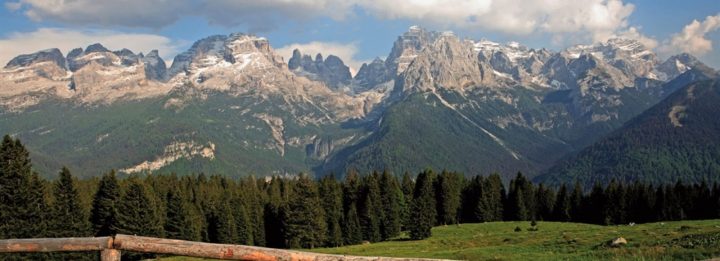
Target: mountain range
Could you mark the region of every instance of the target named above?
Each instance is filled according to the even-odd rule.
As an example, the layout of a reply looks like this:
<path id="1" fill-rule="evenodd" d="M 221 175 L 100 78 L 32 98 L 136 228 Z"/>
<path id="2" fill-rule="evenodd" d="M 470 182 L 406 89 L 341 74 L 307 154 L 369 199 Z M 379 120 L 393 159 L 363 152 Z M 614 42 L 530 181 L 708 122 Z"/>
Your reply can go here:
<path id="1" fill-rule="evenodd" d="M 388 56 L 363 65 L 354 76 L 340 58 L 331 54 L 306 54 L 297 49 L 286 63 L 273 49 L 267 39 L 242 33 L 204 37 L 176 56 L 169 67 L 156 51 L 136 54 L 127 49 L 112 51 L 98 44 L 72 50 L 65 56 L 56 48 L 15 57 L 0 72 L 0 131 L 20 138 L 29 148 L 37 170 L 47 175 L 66 165 L 82 176 L 94 176 L 113 168 L 125 173 L 152 172 L 209 172 L 230 175 L 288 175 L 300 172 L 342 175 L 351 168 L 363 172 L 386 169 L 398 173 L 421 170 L 427 167 L 452 169 L 472 175 L 498 172 L 508 177 L 519 171 L 535 177 L 586 148 L 621 128 L 624 124 L 689 85 L 716 76 L 717 72 L 685 53 L 661 61 L 654 52 L 633 39 L 611 39 L 602 43 L 575 46 L 559 51 L 529 48 L 513 42 L 507 44 L 461 38 L 450 32 L 433 32 L 413 25 L 394 42 Z"/>

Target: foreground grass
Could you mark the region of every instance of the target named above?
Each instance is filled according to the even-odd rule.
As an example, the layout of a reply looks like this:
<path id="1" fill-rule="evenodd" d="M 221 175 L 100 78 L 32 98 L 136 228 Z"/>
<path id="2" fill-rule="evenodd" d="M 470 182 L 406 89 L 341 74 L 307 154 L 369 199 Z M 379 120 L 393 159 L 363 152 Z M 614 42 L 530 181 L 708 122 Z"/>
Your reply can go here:
<path id="1" fill-rule="evenodd" d="M 401 240 L 336 248 L 314 249 L 314 252 L 338 254 L 401 257 L 420 257 L 471 260 L 582 260 L 609 259 L 634 260 L 660 259 L 667 260 L 692 260 L 720 256 L 720 220 L 708 220 L 706 221 L 691 221 L 656 223 L 631 226 L 602 226 L 572 223 L 546 222 L 538 222 L 538 231 L 528 231 L 529 222 L 497 222 L 477 224 L 465 224 L 433 228 L 433 236 L 429 239 L 417 241 L 405 241 Z M 617 248 L 607 247 L 606 242 L 618 237 L 624 237 L 629 242 L 625 247 Z M 517 226 L 521 228 L 521 232 L 513 231 Z"/>
<path id="2" fill-rule="evenodd" d="M 433 228 L 433 237 L 418 241 L 411 241 L 402 237 L 392 241 L 335 248 L 324 248 L 308 250 L 314 252 L 336 254 L 371 256 L 439 258 L 446 259 L 473 260 L 594 260 L 696 260 L 720 256 L 720 220 L 707 220 L 703 221 L 687 221 L 655 223 L 632 226 L 600 226 L 574 223 L 538 222 L 538 231 L 528 231 L 529 222 L 499 222 L 445 226 Z M 622 236 L 629 241 L 626 246 L 618 248 L 609 248 L 605 242 Z M 184 258 L 173 258 L 167 260 L 196 260 Z M 515 232 L 515 227 L 520 227 L 523 231 Z"/>

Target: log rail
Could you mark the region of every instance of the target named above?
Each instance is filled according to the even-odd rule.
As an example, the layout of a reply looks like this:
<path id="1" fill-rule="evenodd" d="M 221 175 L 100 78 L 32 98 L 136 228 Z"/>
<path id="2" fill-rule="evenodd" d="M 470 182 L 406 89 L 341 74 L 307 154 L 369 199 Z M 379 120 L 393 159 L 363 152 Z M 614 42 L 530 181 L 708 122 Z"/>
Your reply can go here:
<path id="1" fill-rule="evenodd" d="M 148 237 L 125 235 L 119 234 L 113 237 L 61 238 L 13 239 L 0 240 L 0 253 L 54 252 L 66 252 L 101 251 L 101 261 L 120 261 L 121 251 L 125 251 L 208 258 L 226 260 L 271 261 L 285 260 L 290 261 L 318 261 L 341 260 L 364 261 L 398 261 L 421 260 L 437 260 L 435 259 L 400 258 L 354 256 L 322 254 L 290 250 L 239 245 L 219 244 Z"/>

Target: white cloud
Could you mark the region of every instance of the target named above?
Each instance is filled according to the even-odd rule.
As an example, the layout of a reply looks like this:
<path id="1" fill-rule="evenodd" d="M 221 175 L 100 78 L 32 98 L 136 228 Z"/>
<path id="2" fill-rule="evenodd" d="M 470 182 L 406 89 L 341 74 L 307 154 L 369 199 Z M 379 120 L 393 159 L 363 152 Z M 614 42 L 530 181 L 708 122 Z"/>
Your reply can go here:
<path id="1" fill-rule="evenodd" d="M 705 55 L 713 50 L 713 44 L 711 40 L 705 37 L 707 34 L 720 29 L 720 13 L 714 16 L 707 16 L 704 21 L 693 20 L 691 23 L 686 25 L 681 32 L 674 34 L 668 42 L 667 42 L 660 48 L 661 52 L 668 54 L 670 53 L 685 52 L 698 56 Z"/>
<path id="2" fill-rule="evenodd" d="M 634 6 L 621 0 L 407 0 L 266 0 L 259 1 L 215 0 L 78 0 L 69 1 L 48 0 L 17 0 L 6 5 L 23 11 L 33 20 L 49 20 L 74 24 L 114 26 L 131 26 L 158 28 L 173 23 L 180 17 L 189 15 L 202 17 L 211 23 L 229 26 L 246 25 L 256 32 L 271 29 L 279 23 L 290 21 L 301 21 L 322 17 L 341 20 L 354 15 L 358 9 L 383 19 L 405 19 L 444 29 L 491 30 L 504 33 L 524 35 L 534 33 L 565 34 L 582 34 L 585 39 L 601 40 L 628 28 L 627 19 L 634 10 Z"/>
<path id="3" fill-rule="evenodd" d="M 13 33 L 5 37 L 0 39 L 0 63 L 5 64 L 17 55 L 22 54 L 33 53 L 39 50 L 54 48 L 58 48 L 66 55 L 71 49 L 79 47 L 83 48 L 94 43 L 100 43 L 109 49 L 114 50 L 125 48 L 129 49 L 135 52 L 142 52 L 146 53 L 156 48 L 169 65 L 173 56 L 178 53 L 179 43 L 174 42 L 168 38 L 162 36 L 149 34 L 135 34 L 104 30 L 93 30 L 87 31 L 56 28 L 42 28 L 32 32 L 22 33 Z"/>
<path id="4" fill-rule="evenodd" d="M 642 44 L 647 48 L 652 49 L 658 47 L 658 41 L 653 38 L 649 37 L 646 36 L 640 33 L 638 28 L 634 27 L 630 27 L 626 30 L 618 33 L 616 36 L 621 38 L 630 39 L 636 40 Z"/>
<path id="5" fill-rule="evenodd" d="M 470 30 L 484 29 L 510 34 L 525 35 L 535 33 L 548 33 L 554 35 L 579 34 L 585 39 L 597 41 L 605 40 L 618 32 L 626 29 L 628 25 L 627 19 L 634 10 L 634 5 L 618 0 L 575 0 L 571 1 L 559 0 L 416 0 L 403 1 L 365 0 L 356 2 L 357 4 L 382 18 L 395 19 L 408 19 L 437 26 Z"/>
<path id="6" fill-rule="evenodd" d="M 18 0 L 5 5 L 15 7 L 15 10 L 23 10 L 26 16 L 35 21 L 51 20 L 71 24 L 102 26 L 152 27 L 156 28 L 171 24 L 192 10 L 190 1 L 183 0 L 176 1 L 172 0 L 75 0 L 70 1 L 54 0 Z"/>
<path id="7" fill-rule="evenodd" d="M 315 42 L 303 43 L 296 43 L 287 45 L 276 49 L 277 53 L 281 55 L 288 61 L 292 56 L 293 51 L 297 49 L 301 51 L 301 53 L 309 55 L 314 58 L 316 54 L 321 53 L 325 58 L 329 55 L 334 55 L 340 58 L 350 69 L 353 76 L 365 61 L 356 60 L 355 56 L 358 52 L 357 46 L 353 43 L 320 42 L 314 41 Z"/>

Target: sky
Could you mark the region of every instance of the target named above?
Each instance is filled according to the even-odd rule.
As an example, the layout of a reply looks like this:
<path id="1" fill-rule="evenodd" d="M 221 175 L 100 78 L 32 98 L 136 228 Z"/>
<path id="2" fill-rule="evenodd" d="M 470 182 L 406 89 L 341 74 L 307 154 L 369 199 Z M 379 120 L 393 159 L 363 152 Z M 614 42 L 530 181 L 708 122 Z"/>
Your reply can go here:
<path id="1" fill-rule="evenodd" d="M 389 54 L 393 41 L 412 25 L 419 25 L 430 30 L 455 32 L 460 37 L 477 40 L 485 39 L 503 43 L 515 41 L 532 48 L 559 50 L 575 44 L 589 44 L 615 37 L 633 38 L 655 50 L 661 58 L 683 52 L 691 53 L 713 67 L 720 68 L 720 0 L 416 0 L 6 0 L 0 8 L 0 64 L 4 64 L 17 55 L 50 48 L 58 48 L 66 54 L 69 50 L 98 42 L 113 50 L 125 48 L 146 53 L 156 48 L 169 63 L 177 53 L 187 50 L 194 41 L 211 35 L 237 32 L 250 33 L 268 38 L 273 48 L 287 59 L 295 47 L 308 54 L 337 55 L 356 71 L 362 63 Z"/>

